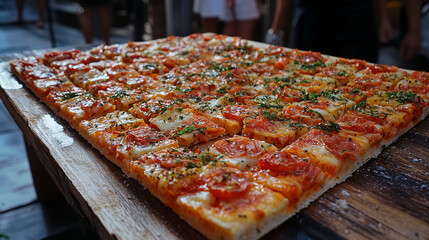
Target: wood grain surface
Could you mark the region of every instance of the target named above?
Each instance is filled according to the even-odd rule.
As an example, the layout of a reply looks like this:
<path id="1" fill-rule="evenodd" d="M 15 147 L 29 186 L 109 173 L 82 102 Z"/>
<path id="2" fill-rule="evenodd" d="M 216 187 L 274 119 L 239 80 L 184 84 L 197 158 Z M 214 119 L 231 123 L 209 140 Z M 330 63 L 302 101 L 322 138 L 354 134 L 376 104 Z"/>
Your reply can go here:
<path id="1" fill-rule="evenodd" d="M 204 239 L 202 235 L 192 228 L 170 209 L 164 205 L 135 181 L 129 178 L 117 167 L 106 159 L 63 120 L 42 103 L 11 74 L 7 60 L 24 56 L 22 53 L 0 58 L 0 95 L 7 109 L 23 132 L 27 142 L 35 148 L 35 152 L 71 206 L 89 221 L 103 239 Z M 388 147 L 376 158 L 372 159 L 352 175 L 349 179 L 326 192 L 308 207 L 263 237 L 265 239 L 429 239 L 429 119 L 428 117 Z M 34 51 L 24 54 L 39 55 L 44 51 Z"/>

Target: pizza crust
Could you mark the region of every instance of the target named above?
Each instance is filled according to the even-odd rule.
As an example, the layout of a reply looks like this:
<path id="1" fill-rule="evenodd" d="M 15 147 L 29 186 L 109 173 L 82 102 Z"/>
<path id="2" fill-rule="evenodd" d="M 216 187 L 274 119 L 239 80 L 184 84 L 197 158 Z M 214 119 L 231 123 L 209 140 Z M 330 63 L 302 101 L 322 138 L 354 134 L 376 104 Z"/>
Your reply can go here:
<path id="1" fill-rule="evenodd" d="M 199 182 L 212 168 L 234 167 L 240 174 L 244 173 L 250 175 L 249 171 L 260 171 L 258 161 L 244 156 L 228 159 L 229 165 L 225 163 L 221 164 L 222 152 L 212 151 L 203 152 L 225 133 L 232 135 L 241 132 L 243 125 L 246 130 L 246 120 L 242 122 L 225 118 L 220 112 L 224 104 L 216 104 L 216 111 L 211 114 L 196 110 L 194 103 L 188 110 L 169 109 L 147 121 L 153 127 L 164 132 L 172 137 L 177 137 L 180 145 L 193 146 L 192 151 L 203 154 L 191 157 L 187 165 L 180 165 L 181 158 L 175 162 L 145 162 L 144 158 L 163 149 L 174 149 L 179 147 L 176 141 L 171 139 L 151 145 L 148 149 L 135 148 L 123 139 L 119 150 L 112 151 L 100 141 L 100 136 L 89 130 L 88 120 L 101 118 L 117 109 L 127 110 L 142 99 L 140 88 L 122 92 L 125 97 L 109 98 L 105 106 L 92 114 L 75 115 L 65 103 L 74 102 L 67 100 L 59 103 L 46 100 L 48 89 L 40 88 L 29 81 L 23 73 L 23 62 L 28 60 L 32 64 L 47 64 L 54 67 L 57 58 L 76 57 L 80 51 L 74 50 L 59 55 L 51 54 L 38 63 L 36 58 L 16 60 L 10 62 L 12 72 L 59 116 L 64 119 L 109 160 L 121 168 L 124 173 L 138 181 L 165 204 L 173 209 L 183 219 L 210 239 L 257 239 L 284 222 L 313 201 L 329 189 L 351 176 L 353 172 L 372 158 L 378 156 L 383 148 L 391 144 L 429 114 L 429 106 L 423 107 L 421 116 L 402 128 L 393 136 L 367 148 L 353 160 L 341 160 L 331 165 L 338 165 L 338 169 L 317 174 L 316 183 L 303 190 L 296 203 L 280 193 L 263 185 L 257 181 L 252 181 L 246 191 L 239 197 L 220 197 L 211 187 L 211 179 L 203 188 L 193 188 L 186 185 L 194 181 Z M 167 74 L 174 74 L 175 66 L 188 65 L 191 61 L 184 56 L 173 55 L 163 56 L 154 63 L 160 65 L 155 68 L 139 64 L 138 71 L 134 70 L 133 75 L 144 74 L 155 82 L 159 75 L 167 76 L 160 85 L 152 86 L 145 97 L 172 99 L 185 96 L 189 91 L 195 94 L 209 91 L 202 86 L 161 88 L 176 80 Z M 300 79 L 294 82 L 301 91 L 310 91 L 314 94 L 334 90 L 347 83 L 346 78 L 338 78 L 308 75 L 318 66 L 306 65 L 295 60 L 282 70 L 294 70 L 293 74 L 284 74 L 285 82 L 296 76 L 295 71 L 305 70 Z M 103 52 L 106 63 L 110 59 L 122 57 L 122 50 L 131 44 L 136 50 L 141 46 L 146 57 L 154 56 L 165 48 L 173 45 L 178 48 L 197 49 L 198 44 L 193 42 L 191 36 L 182 40 L 173 37 L 145 44 L 152 44 L 149 51 L 138 43 L 131 43 L 127 45 L 105 46 L 99 48 L 97 52 Z M 225 59 L 224 55 L 214 57 L 213 67 L 210 74 L 220 74 L 215 77 L 209 77 L 210 81 L 222 79 L 222 84 L 215 82 L 218 94 L 228 89 L 219 87 L 232 75 L 244 77 L 243 82 L 252 81 L 258 78 L 258 74 L 245 72 L 234 66 L 214 65 Z M 202 39 L 213 38 L 205 43 L 205 50 L 222 46 L 224 51 L 228 48 L 240 53 L 247 51 L 248 45 L 240 39 L 206 33 Z M 268 86 L 263 83 L 252 87 L 265 95 L 266 102 L 254 101 L 254 109 L 276 112 L 278 98 L 271 92 L 267 91 Z M 80 73 L 71 74 L 73 82 L 86 90 L 94 82 L 110 80 L 103 70 L 96 69 L 83 79 Z M 195 136 L 207 129 L 183 126 L 177 131 L 179 125 L 198 117 L 204 118 L 214 130 L 208 138 L 201 142 L 209 142 L 195 146 L 200 141 Z M 351 101 L 337 108 L 318 110 L 323 121 L 336 121 L 356 103 Z M 393 84 L 402 82 L 407 73 L 401 72 L 397 74 L 385 74 L 381 76 L 384 80 Z M 342 66 L 337 68 L 348 74 L 363 76 L 370 70 L 366 69 L 360 72 L 357 65 L 346 67 Z M 268 54 L 257 64 L 275 64 L 276 58 Z M 126 135 L 128 129 L 107 128 L 106 135 L 118 130 L 118 136 Z M 338 59 L 334 57 L 325 56 L 325 65 L 333 67 Z M 264 136 L 270 131 L 260 131 L 259 138 L 274 143 L 276 139 Z M 309 54 L 313 57 L 314 53 L 296 50 L 292 50 L 291 55 Z M 333 154 L 326 152 L 326 162 L 337 160 Z M 227 177 L 229 173 L 215 179 L 215 185 L 223 182 Z M 309 127 L 289 140 L 295 140 L 313 126 Z M 271 69 L 274 77 L 283 76 L 275 69 Z M 202 158 L 206 165 L 197 166 L 200 162 L 191 161 Z M 204 154 L 212 154 L 219 158 L 206 158 Z M 246 165 L 235 164 L 242 158 Z M 142 120 L 138 125 L 148 127 Z M 165 164 L 179 165 L 166 168 Z M 280 148 L 289 143 L 280 142 Z M 267 154 L 277 150 L 274 146 Z M 423 100 L 428 104 L 427 93 Z M 388 83 L 379 88 L 389 88 Z M 268 45 L 252 43 L 264 47 Z M 274 115 L 275 120 L 282 115 Z M 109 64 L 99 65 L 108 68 Z M 343 63 L 349 61 L 342 58 Z M 200 73 L 191 75 L 198 77 Z M 206 162 L 215 163 L 211 165 Z"/>

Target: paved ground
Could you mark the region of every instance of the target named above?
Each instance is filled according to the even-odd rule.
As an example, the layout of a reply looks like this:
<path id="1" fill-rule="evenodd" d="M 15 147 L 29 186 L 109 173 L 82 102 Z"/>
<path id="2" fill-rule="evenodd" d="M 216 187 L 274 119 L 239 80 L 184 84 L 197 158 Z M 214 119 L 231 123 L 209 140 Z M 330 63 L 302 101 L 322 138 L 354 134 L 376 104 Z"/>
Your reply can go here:
<path id="1" fill-rule="evenodd" d="M 24 18 L 24 25 L 19 25 L 13 24 L 16 18 L 15 6 L 13 0 L 0 0 L 0 55 L 8 54 L 16 52 L 20 52 L 28 50 L 37 49 L 52 48 L 47 24 L 46 20 L 43 28 L 38 28 L 36 25 L 37 14 L 35 10 L 34 1 L 23 1 L 25 2 L 23 14 Z M 56 47 L 80 46 L 84 45 L 84 39 L 80 29 L 73 28 L 53 22 L 53 26 L 55 39 L 56 39 Z M 112 34 L 111 43 L 122 43 L 131 40 L 132 32 L 128 27 L 112 29 Z M 93 44 L 100 44 L 102 43 L 101 39 L 96 37 Z M 96 21 L 94 27 L 98 26 Z"/>

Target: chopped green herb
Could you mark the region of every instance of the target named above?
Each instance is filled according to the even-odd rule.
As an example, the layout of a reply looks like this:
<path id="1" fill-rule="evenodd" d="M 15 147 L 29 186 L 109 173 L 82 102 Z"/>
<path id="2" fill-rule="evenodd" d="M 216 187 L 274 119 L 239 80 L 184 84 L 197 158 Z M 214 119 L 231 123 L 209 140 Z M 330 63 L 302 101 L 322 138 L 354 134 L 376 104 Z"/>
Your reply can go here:
<path id="1" fill-rule="evenodd" d="M 205 135 L 205 133 L 206 129 L 204 128 L 197 128 L 191 125 L 189 126 L 187 126 L 183 128 L 183 129 L 178 132 L 174 134 L 176 138 L 177 137 L 180 136 L 184 134 L 193 132 L 194 131 L 200 131 L 198 132 L 204 135 Z"/>
<path id="2" fill-rule="evenodd" d="M 336 75 L 345 77 L 349 76 L 347 72 L 345 71 L 340 71 L 342 72 L 338 72 Z"/>
<path id="3" fill-rule="evenodd" d="M 66 93 L 61 96 L 61 98 L 63 101 L 66 100 L 73 98 L 77 96 L 79 96 L 79 94 L 74 92 L 68 92 L 70 93 Z"/>
<path id="4" fill-rule="evenodd" d="M 362 101 L 351 107 L 351 110 L 359 112 L 361 112 L 365 111 L 365 110 L 368 105 L 366 101 Z"/>
<path id="5" fill-rule="evenodd" d="M 222 181 L 226 181 L 230 174 L 230 172 L 229 171 L 225 172 L 222 176 Z"/>
<path id="6" fill-rule="evenodd" d="M 320 95 L 321 94 L 317 94 L 313 92 L 308 92 L 304 90 L 301 90 L 300 93 L 299 99 L 302 101 L 311 101 L 315 102 Z"/>
<path id="7" fill-rule="evenodd" d="M 306 79 L 304 79 L 299 82 L 301 83 L 310 83 L 312 82 Z"/>
<path id="8" fill-rule="evenodd" d="M 185 166 L 187 169 L 199 167 L 198 166 L 197 164 L 192 162 L 188 162 Z"/>
<path id="9" fill-rule="evenodd" d="M 325 120 L 322 114 L 319 112 L 315 110 L 309 109 L 307 105 L 305 108 L 304 106 L 304 112 L 307 112 L 312 114 L 313 116 L 318 115 L 323 121 Z"/>
<path id="10" fill-rule="evenodd" d="M 317 62 L 311 63 L 306 63 L 302 65 L 301 64 L 301 69 L 304 69 L 313 70 L 317 67 L 324 67 L 326 66 L 325 63 L 320 60 L 315 61 Z"/>
<path id="11" fill-rule="evenodd" d="M 263 96 L 259 96 L 253 101 L 259 105 L 259 107 L 267 109 L 272 108 L 279 109 L 284 107 L 284 106 L 277 97 L 262 95 Z"/>
<path id="12" fill-rule="evenodd" d="M 417 102 L 419 99 L 419 97 L 414 93 L 406 91 L 400 91 L 398 92 L 390 92 L 386 93 L 387 96 L 389 100 L 394 100 L 401 103 L 408 103 Z"/>
<path id="13" fill-rule="evenodd" d="M 314 127 L 317 129 L 318 129 L 330 132 L 337 131 L 338 131 L 340 130 L 340 126 L 336 123 L 332 121 L 328 121 L 328 122 L 324 124 L 320 124 Z"/>
<path id="14" fill-rule="evenodd" d="M 307 126 L 307 125 L 301 122 L 292 122 L 288 123 L 288 126 L 292 128 L 306 128 Z"/>
<path id="15" fill-rule="evenodd" d="M 355 94 L 362 95 L 362 91 L 358 89 L 354 88 L 353 87 L 352 93 Z"/>
<path id="16" fill-rule="evenodd" d="M 125 92 L 127 91 L 119 91 L 114 94 L 114 95 L 109 98 L 113 99 L 118 99 L 126 96 L 130 96 Z"/>
<path id="17" fill-rule="evenodd" d="M 280 121 L 284 121 L 284 119 L 278 117 L 275 113 L 266 111 L 262 111 L 261 113 L 263 116 L 265 118 L 271 121 L 277 120 Z"/>
<path id="18" fill-rule="evenodd" d="M 226 88 L 226 86 L 223 87 L 216 91 L 216 92 L 220 94 L 224 94 L 228 92 Z"/>

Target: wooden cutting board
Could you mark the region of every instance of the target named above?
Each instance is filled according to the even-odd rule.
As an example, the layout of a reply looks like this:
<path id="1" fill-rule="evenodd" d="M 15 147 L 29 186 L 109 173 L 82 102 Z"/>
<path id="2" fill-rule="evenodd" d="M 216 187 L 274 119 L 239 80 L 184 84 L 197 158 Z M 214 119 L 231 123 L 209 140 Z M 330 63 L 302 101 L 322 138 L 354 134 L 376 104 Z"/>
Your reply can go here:
<path id="1" fill-rule="evenodd" d="M 23 132 L 25 138 L 35 150 L 36 154 L 71 206 L 90 222 L 103 239 L 205 239 L 200 233 L 193 229 L 176 214 L 157 199 L 135 181 L 129 178 L 117 167 L 106 159 L 63 120 L 58 117 L 11 74 L 7 60 L 25 56 L 19 53 L 12 56 L 0 58 L 0 95 L 6 107 Z M 316 200 L 307 208 L 263 237 L 263 239 L 342 239 L 429 239 L 429 119 L 428 117 L 388 147 L 376 158 L 372 159 L 357 171 L 347 180 L 331 189 Z M 39 55 L 44 51 L 32 51 L 24 54 Z"/>

